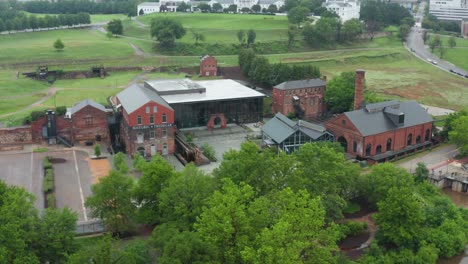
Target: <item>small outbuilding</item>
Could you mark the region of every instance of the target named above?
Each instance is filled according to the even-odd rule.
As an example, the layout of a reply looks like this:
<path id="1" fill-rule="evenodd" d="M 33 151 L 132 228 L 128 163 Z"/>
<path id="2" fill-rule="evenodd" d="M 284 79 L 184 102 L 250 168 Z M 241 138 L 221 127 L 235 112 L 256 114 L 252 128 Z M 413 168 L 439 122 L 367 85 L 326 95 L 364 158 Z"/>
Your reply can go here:
<path id="1" fill-rule="evenodd" d="M 199 75 L 202 76 L 217 76 L 218 68 L 217 61 L 215 57 L 214 56 L 206 55 L 200 58 L 200 71 Z"/>
<path id="2" fill-rule="evenodd" d="M 270 147 L 274 146 L 283 151 L 289 154 L 296 150 L 306 143 L 322 141 L 334 141 L 334 135 L 327 131 L 324 127 L 317 124 L 308 122 L 301 120 L 295 121 L 291 120 L 282 114 L 278 113 L 262 127 L 262 132 L 263 144 Z"/>

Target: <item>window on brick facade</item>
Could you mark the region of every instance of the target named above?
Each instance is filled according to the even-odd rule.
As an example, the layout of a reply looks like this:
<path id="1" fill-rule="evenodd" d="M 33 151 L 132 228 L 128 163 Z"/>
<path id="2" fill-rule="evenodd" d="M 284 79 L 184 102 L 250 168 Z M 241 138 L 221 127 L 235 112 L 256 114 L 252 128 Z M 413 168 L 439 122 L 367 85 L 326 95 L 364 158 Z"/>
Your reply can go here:
<path id="1" fill-rule="evenodd" d="M 162 128 L 162 137 L 167 137 L 167 128 L 163 127 L 165 128 Z"/>
<path id="2" fill-rule="evenodd" d="M 353 143 L 353 152 L 357 152 L 357 143 L 355 140 Z"/>
<path id="3" fill-rule="evenodd" d="M 144 139 L 144 134 L 140 132 L 137 134 L 137 143 L 143 143 Z"/>
<path id="4" fill-rule="evenodd" d="M 366 149 L 366 156 L 370 156 L 371 154 L 372 145 L 371 144 L 367 144 Z"/>
<path id="5" fill-rule="evenodd" d="M 430 137 L 430 131 L 428 128 L 425 133 L 425 141 L 429 141 Z"/>
<path id="6" fill-rule="evenodd" d="M 149 118 L 149 122 L 150 124 L 154 124 L 154 116 L 152 113 Z"/>
<path id="7" fill-rule="evenodd" d="M 137 124 L 140 125 L 142 124 L 142 117 L 141 116 L 137 116 Z"/>
<path id="8" fill-rule="evenodd" d="M 146 106 L 146 113 L 149 113 L 150 111 L 150 107 L 148 106 Z"/>
<path id="9" fill-rule="evenodd" d="M 164 114 L 162 116 L 162 123 L 167 123 L 167 116 L 168 115 Z"/>
<path id="10" fill-rule="evenodd" d="M 149 131 L 150 138 L 155 138 L 155 132 L 156 131 L 153 130 Z"/>
<path id="11" fill-rule="evenodd" d="M 421 142 L 421 136 L 418 135 L 416 138 L 416 144 L 420 144 Z"/>
<path id="12" fill-rule="evenodd" d="M 412 144 L 412 135 L 411 132 L 408 136 L 407 141 L 407 146 L 413 145 Z"/>
<path id="13" fill-rule="evenodd" d="M 386 147 L 386 151 L 388 151 L 392 150 L 392 140 L 390 137 L 387 141 Z"/>
<path id="14" fill-rule="evenodd" d="M 310 105 L 313 106 L 314 104 L 315 98 L 310 98 Z"/>
<path id="15" fill-rule="evenodd" d="M 376 148 L 376 154 L 381 154 L 382 152 L 382 146 L 380 145 L 379 144 Z"/>
<path id="16" fill-rule="evenodd" d="M 86 117 L 85 118 L 85 125 L 92 125 L 93 123 L 93 117 L 92 116 L 88 116 Z"/>
<path id="17" fill-rule="evenodd" d="M 153 112 L 156 113 L 157 113 L 158 109 L 157 110 L 157 106 L 153 106 Z"/>

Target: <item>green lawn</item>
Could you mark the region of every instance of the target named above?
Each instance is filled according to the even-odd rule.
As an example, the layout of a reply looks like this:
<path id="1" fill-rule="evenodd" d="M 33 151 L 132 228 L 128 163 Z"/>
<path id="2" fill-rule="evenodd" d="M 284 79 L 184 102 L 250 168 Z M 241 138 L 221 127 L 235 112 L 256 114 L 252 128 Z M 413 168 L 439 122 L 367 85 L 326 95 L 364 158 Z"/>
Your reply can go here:
<path id="1" fill-rule="evenodd" d="M 95 23 L 106 22 L 110 21 L 114 19 L 118 19 L 123 20 L 129 18 L 125 15 L 121 14 L 93 14 L 95 15 L 90 15 L 91 21 L 91 23 Z"/>
<path id="2" fill-rule="evenodd" d="M 458 67 L 468 70 L 468 47 L 464 48 L 461 48 L 447 49 L 447 53 L 444 59 L 451 62 L 452 63 Z"/>
<path id="3" fill-rule="evenodd" d="M 455 38 L 456 42 L 456 47 L 468 47 L 468 39 L 460 38 Z M 445 46 L 449 46 L 448 43 L 448 41 L 450 37 L 448 36 L 443 35 L 439 35 L 442 41 L 442 44 Z M 432 37 L 436 34 L 430 34 L 431 38 L 434 38 Z"/>

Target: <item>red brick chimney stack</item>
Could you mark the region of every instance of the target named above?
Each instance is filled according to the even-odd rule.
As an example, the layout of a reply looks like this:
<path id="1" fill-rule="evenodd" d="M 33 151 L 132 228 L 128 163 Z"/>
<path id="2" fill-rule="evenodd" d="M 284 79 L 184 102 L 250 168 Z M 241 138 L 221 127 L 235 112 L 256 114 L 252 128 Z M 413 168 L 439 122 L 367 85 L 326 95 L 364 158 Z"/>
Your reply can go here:
<path id="1" fill-rule="evenodd" d="M 362 108 L 364 101 L 364 85 L 365 75 L 365 71 L 363 70 L 358 69 L 357 71 L 356 69 L 355 86 L 354 106 L 354 110 L 358 110 Z"/>

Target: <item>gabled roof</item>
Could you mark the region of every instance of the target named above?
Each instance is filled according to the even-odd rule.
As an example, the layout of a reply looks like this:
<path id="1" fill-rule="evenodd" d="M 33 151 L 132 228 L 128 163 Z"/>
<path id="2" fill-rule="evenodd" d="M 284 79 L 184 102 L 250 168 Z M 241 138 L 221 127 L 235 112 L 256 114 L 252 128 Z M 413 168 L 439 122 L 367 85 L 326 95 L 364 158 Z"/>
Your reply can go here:
<path id="1" fill-rule="evenodd" d="M 412 101 L 402 102 L 393 100 L 381 103 L 367 105 L 364 109 L 357 110 L 344 113 L 359 131 L 364 136 L 379 134 L 399 128 L 409 127 L 431 122 L 433 121 L 432 117 L 428 114 L 424 108 L 419 105 L 416 101 Z M 395 121 L 394 117 L 402 114 L 404 115 L 404 122 L 401 124 Z"/>
<path id="2" fill-rule="evenodd" d="M 280 0 L 259 0 L 258 4 L 262 5 L 269 4 L 269 5 L 274 4 L 278 2 L 283 2 Z"/>
<path id="3" fill-rule="evenodd" d="M 295 89 L 313 87 L 318 87 L 325 86 L 326 84 L 325 80 L 320 79 L 316 78 L 318 79 L 310 79 L 302 80 L 290 81 L 284 82 L 273 87 L 275 88 L 283 90 Z"/>
<path id="4" fill-rule="evenodd" d="M 133 112 L 149 102 L 153 101 L 170 109 L 172 109 L 167 102 L 163 99 L 155 92 L 143 87 L 138 84 L 134 84 L 118 94 L 117 93 L 117 97 L 122 105 L 122 106 L 127 112 L 129 114 Z"/>
<path id="5" fill-rule="evenodd" d="M 226 4 L 235 4 L 234 0 L 214 0 L 213 3 Z"/>
<path id="6" fill-rule="evenodd" d="M 160 3 L 158 2 L 145 2 L 141 3 L 137 6 L 150 6 L 159 7 L 160 5 Z"/>
<path id="7" fill-rule="evenodd" d="M 328 133 L 325 128 L 319 125 L 308 122 L 301 120 L 296 122 L 291 120 L 282 114 L 278 113 L 262 127 L 263 133 L 267 134 L 271 138 L 278 144 L 282 143 L 285 140 L 290 136 L 297 131 L 300 131 L 315 140 L 327 133 Z"/>
<path id="8" fill-rule="evenodd" d="M 79 111 L 85 107 L 87 106 L 91 106 L 101 111 L 106 112 L 106 110 L 104 106 L 89 99 L 87 99 L 85 100 L 75 104 L 74 106 L 68 109 L 67 110 L 67 114 L 72 115 Z"/>
<path id="9" fill-rule="evenodd" d="M 215 59 L 215 60 L 217 59 L 213 56 L 209 55 L 205 55 L 200 58 L 200 62 L 202 62 L 206 59 L 211 57 Z"/>

